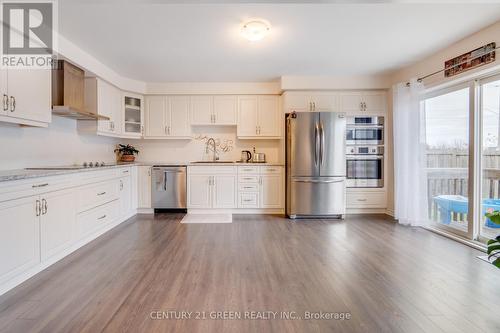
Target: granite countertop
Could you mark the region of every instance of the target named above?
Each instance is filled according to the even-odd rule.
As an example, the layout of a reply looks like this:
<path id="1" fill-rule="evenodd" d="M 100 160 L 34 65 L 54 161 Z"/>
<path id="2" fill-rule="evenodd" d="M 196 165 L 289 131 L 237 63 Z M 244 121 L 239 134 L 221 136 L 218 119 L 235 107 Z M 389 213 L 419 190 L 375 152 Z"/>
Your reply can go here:
<path id="1" fill-rule="evenodd" d="M 86 172 L 116 168 L 135 165 L 139 165 L 141 164 L 133 162 L 135 163 L 119 163 L 111 165 L 95 168 L 91 168 L 71 169 L 72 166 L 64 166 L 61 168 L 68 167 L 68 169 L 35 169 L 37 170 L 29 169 L 24 169 L 8 170 L 0 171 L 0 182 L 19 180 L 25 179 L 46 177 Z"/>
<path id="2" fill-rule="evenodd" d="M 62 166 L 63 169 L 26 169 L 8 170 L 0 171 L 0 182 L 12 181 L 17 180 L 46 177 L 71 174 L 83 172 L 89 172 L 98 170 L 102 170 L 127 166 L 151 166 L 155 165 L 170 166 L 228 166 L 240 166 L 238 165 L 246 166 L 250 165 L 265 166 L 283 166 L 283 164 L 277 163 L 242 163 L 238 162 L 220 163 L 204 163 L 182 162 L 142 162 L 138 161 L 138 162 L 127 163 L 121 162 L 111 165 L 104 166 L 96 168 L 78 168 L 72 169 L 73 166 Z"/>

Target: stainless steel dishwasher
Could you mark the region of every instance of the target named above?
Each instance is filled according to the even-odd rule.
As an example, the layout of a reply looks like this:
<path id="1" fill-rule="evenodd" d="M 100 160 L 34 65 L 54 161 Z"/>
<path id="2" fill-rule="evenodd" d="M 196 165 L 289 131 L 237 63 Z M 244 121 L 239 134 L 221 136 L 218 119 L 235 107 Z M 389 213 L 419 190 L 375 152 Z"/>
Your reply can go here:
<path id="1" fill-rule="evenodd" d="M 186 209 L 186 166 L 170 166 L 156 165 L 152 167 L 152 175 L 151 179 L 152 183 L 151 190 L 152 208 L 157 209 Z"/>

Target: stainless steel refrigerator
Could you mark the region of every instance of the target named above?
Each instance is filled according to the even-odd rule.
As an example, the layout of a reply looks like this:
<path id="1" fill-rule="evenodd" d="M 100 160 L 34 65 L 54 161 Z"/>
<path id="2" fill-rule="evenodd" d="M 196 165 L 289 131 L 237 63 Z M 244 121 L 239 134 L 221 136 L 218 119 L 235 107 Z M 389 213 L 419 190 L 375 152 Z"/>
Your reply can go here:
<path id="1" fill-rule="evenodd" d="M 346 119 L 344 113 L 326 112 L 295 112 L 286 115 L 286 190 L 287 194 L 286 201 L 286 211 L 289 218 L 314 217 L 332 217 L 343 218 L 345 213 L 346 163 L 345 151 Z"/>

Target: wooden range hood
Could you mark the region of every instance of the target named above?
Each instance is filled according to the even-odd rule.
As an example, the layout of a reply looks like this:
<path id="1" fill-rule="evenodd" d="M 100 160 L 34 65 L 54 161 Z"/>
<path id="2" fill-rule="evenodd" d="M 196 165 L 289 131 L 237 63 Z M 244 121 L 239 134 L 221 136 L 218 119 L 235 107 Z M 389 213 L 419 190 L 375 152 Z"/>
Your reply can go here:
<path id="1" fill-rule="evenodd" d="M 109 120 L 109 117 L 99 115 L 95 112 L 85 110 L 84 105 L 84 71 L 76 66 L 64 60 L 58 60 L 56 68 L 52 70 L 52 113 L 55 115 L 80 120 Z"/>

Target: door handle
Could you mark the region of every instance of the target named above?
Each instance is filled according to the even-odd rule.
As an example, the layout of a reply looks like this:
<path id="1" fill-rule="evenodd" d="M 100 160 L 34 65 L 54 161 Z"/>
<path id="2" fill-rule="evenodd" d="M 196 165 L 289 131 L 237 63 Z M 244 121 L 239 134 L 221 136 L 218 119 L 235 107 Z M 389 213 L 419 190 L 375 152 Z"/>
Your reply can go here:
<path id="1" fill-rule="evenodd" d="M 339 183 L 344 182 L 343 178 L 342 180 L 293 180 L 294 182 L 307 183 Z"/>
<path id="2" fill-rule="evenodd" d="M 319 157 L 320 161 L 320 165 L 322 166 L 324 161 L 324 153 L 325 147 L 324 149 L 325 143 L 325 136 L 324 132 L 323 123 L 320 123 L 319 129 L 320 133 L 320 153 Z"/>
<path id="3" fill-rule="evenodd" d="M 40 201 L 38 200 L 36 200 L 35 212 L 37 217 L 40 216 L 40 212 L 41 208 L 40 207 Z"/>
<path id="4" fill-rule="evenodd" d="M 9 109 L 9 99 L 8 95 L 4 94 L 3 95 L 3 110 L 6 111 Z"/>
<path id="5" fill-rule="evenodd" d="M 15 111 L 16 107 L 16 101 L 14 96 L 12 96 L 10 97 L 11 101 L 11 106 L 10 111 L 13 112 Z"/>
<path id="6" fill-rule="evenodd" d="M 48 207 L 46 199 L 42 199 L 42 203 L 41 208 L 42 213 L 40 214 L 45 215 L 47 213 Z"/>
<path id="7" fill-rule="evenodd" d="M 319 153 L 320 148 L 319 127 L 318 122 L 317 124 L 316 122 L 314 131 L 315 141 L 315 151 L 314 158 L 315 164 L 317 167 L 318 163 Z"/>

